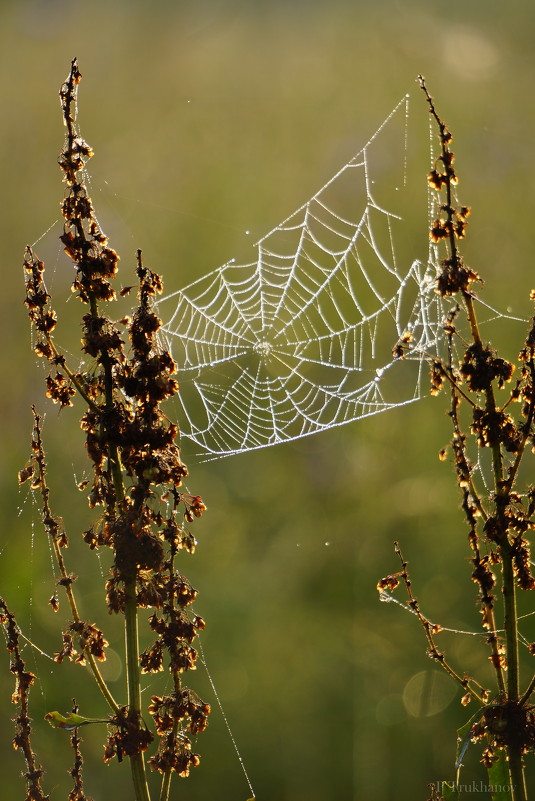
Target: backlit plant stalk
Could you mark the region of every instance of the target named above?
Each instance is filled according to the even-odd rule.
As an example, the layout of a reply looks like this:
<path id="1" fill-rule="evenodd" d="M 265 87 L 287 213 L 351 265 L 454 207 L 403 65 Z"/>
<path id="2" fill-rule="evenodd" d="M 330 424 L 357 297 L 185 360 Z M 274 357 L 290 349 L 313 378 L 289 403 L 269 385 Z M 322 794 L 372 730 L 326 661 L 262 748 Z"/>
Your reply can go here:
<path id="1" fill-rule="evenodd" d="M 466 266 L 459 250 L 459 240 L 464 238 L 470 208 L 456 204 L 454 189 L 458 182 L 451 145 L 452 134 L 438 114 L 424 81 L 419 78 L 431 115 L 439 130 L 440 152 L 428 177 L 429 184 L 439 197 L 439 212 L 431 227 L 430 237 L 435 246 L 445 248 L 446 256 L 440 260 L 436 290 L 442 298 L 457 297 L 460 301 L 448 314 L 444 324 L 447 346 L 447 358 L 433 360 L 431 368 L 432 394 L 436 394 L 446 385 L 450 387 L 451 401 L 450 415 L 453 429 L 452 448 L 458 484 L 462 494 L 462 508 L 468 525 L 473 581 L 479 586 L 479 603 L 496 679 L 496 690 L 491 700 L 491 690 L 481 691 L 474 679 L 455 673 L 430 637 L 440 634 L 440 626 L 433 626 L 422 614 L 412 591 L 406 563 L 395 545 L 402 561 L 402 571 L 381 581 L 378 588 L 393 590 L 401 578 L 407 588 L 410 606 L 419 618 L 430 644 L 428 652 L 464 689 L 463 704 L 475 698 L 481 709 L 468 733 L 472 741 L 481 741 L 485 744 L 482 759 L 491 779 L 493 766 L 505 755 L 510 778 L 510 801 L 527 801 L 524 755 L 535 749 L 535 716 L 528 703 L 535 688 L 535 678 L 531 679 L 524 693 L 520 696 L 519 638 L 516 593 L 535 589 L 535 580 L 531 572 L 530 549 L 525 536 L 533 528 L 534 492 L 529 486 L 523 493 L 517 487 L 519 468 L 528 446 L 535 447 L 535 317 L 519 354 L 518 378 L 512 390 L 505 389 L 513 376 L 515 366 L 499 356 L 495 350 L 481 338 L 475 307 L 473 285 L 480 281 L 478 274 Z M 491 451 L 493 486 L 491 494 L 477 484 L 477 474 L 467 452 L 469 442 Z M 501 577 L 504 642 L 498 633 L 495 591 L 498 571 Z M 463 307 L 468 323 L 471 342 L 464 342 L 456 327 Z M 396 347 L 395 354 L 402 357 L 404 350 L 411 348 L 411 335 L 407 334 Z M 508 410 L 513 403 L 521 404 L 521 422 L 515 421 Z M 461 408 L 469 415 L 469 434 L 465 433 L 461 419 Z M 460 360 L 455 359 L 456 343 L 461 343 L 463 354 Z"/>
<path id="2" fill-rule="evenodd" d="M 21 481 L 30 479 L 43 497 L 43 522 L 50 537 L 60 574 L 59 584 L 65 587 L 73 618 L 63 636 L 63 647 L 55 658 L 87 662 L 110 708 L 109 732 L 104 760 L 129 756 L 136 801 L 150 801 L 144 754 L 156 736 L 146 727 L 141 699 L 141 674 L 162 671 L 166 656 L 174 687 L 170 696 L 153 697 L 145 712 L 153 717 L 159 747 L 149 759 L 150 768 L 162 774 L 161 801 L 168 799 L 171 775 L 187 776 L 191 767 L 199 765 L 199 756 L 191 751 L 191 736 L 205 730 L 210 707 L 182 683 L 182 673 L 195 668 L 197 653 L 192 643 L 205 621 L 187 611 L 197 593 L 175 566 L 179 551 L 194 552 L 195 541 L 187 526 L 206 509 L 200 497 L 184 493 L 181 486 L 188 473 L 177 444 L 178 430 L 159 409 L 162 402 L 178 392 L 174 360 L 157 339 L 161 322 L 151 305 L 162 288 L 161 277 L 146 267 L 138 250 L 136 276 L 138 304 L 132 315 L 116 323 L 104 310 L 117 299 L 113 285 L 120 259 L 99 227 L 84 181 L 84 165 L 93 152 L 75 128 L 77 89 L 81 76 L 75 59 L 60 95 L 67 135 L 59 161 L 67 187 L 62 209 L 65 222 L 61 241 L 76 270 L 72 290 L 86 308 L 82 318 L 82 352 L 91 363 L 81 371 L 72 369 L 53 339 L 57 320 L 44 281 L 44 266 L 28 247 L 24 265 L 27 276 L 26 304 L 36 335 L 35 352 L 50 363 L 46 395 L 62 408 L 71 406 L 77 393 L 87 406 L 80 423 L 94 474 L 89 487 L 89 505 L 102 511 L 83 537 L 90 549 L 112 548 L 114 560 L 105 588 L 108 611 L 124 615 L 127 688 L 124 706 L 116 702 L 103 680 L 95 660 L 105 660 L 106 639 L 94 625 L 81 620 L 74 596 L 75 577 L 67 573 L 62 553 L 69 543 L 61 523 L 51 512 L 39 418 L 36 412 L 31 461 L 19 476 Z M 152 609 L 148 624 L 156 639 L 147 650 L 139 654 L 139 611 Z M 79 744 L 76 740 L 76 764 L 80 766 Z M 51 600 L 54 609 L 59 608 L 56 592 Z M 58 715 L 49 715 L 50 723 L 57 725 Z"/>

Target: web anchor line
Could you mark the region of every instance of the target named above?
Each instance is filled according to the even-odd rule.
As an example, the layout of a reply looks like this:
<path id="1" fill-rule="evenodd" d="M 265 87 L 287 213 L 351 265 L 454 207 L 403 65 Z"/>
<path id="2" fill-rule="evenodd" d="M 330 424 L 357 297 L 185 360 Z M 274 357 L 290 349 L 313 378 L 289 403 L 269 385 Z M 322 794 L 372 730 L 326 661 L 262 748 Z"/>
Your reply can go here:
<path id="1" fill-rule="evenodd" d="M 256 797 L 254 789 L 246 768 L 235 738 L 232 731 L 214 682 L 211 674 L 208 668 L 200 636 L 198 638 L 198 644 L 201 661 L 204 667 L 209 682 L 217 704 L 223 719 L 224 723 L 240 765 L 243 774 L 251 793 L 251 798 L 247 801 L 255 801 Z"/>

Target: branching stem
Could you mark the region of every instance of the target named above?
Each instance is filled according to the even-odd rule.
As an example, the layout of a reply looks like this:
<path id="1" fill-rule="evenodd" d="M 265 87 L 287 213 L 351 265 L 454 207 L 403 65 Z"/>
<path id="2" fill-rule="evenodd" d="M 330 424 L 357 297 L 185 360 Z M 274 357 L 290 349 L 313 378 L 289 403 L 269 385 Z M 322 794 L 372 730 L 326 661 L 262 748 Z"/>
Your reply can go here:
<path id="1" fill-rule="evenodd" d="M 494 386 L 500 386 L 512 376 L 513 367 L 497 357 L 482 343 L 470 281 L 479 279 L 477 274 L 465 267 L 456 242 L 463 237 L 469 207 L 456 208 L 453 190 L 457 177 L 453 165 L 455 156 L 450 148 L 452 134 L 438 114 L 423 77 L 419 76 L 420 84 L 426 96 L 430 113 L 438 125 L 441 153 L 437 160 L 442 166 L 429 174 L 429 182 L 438 191 L 445 187 L 447 201 L 439 206 L 446 219 L 439 215 L 430 232 L 432 241 L 446 240 L 449 256 L 440 262 L 442 269 L 437 281 L 437 289 L 444 296 L 459 293 L 463 300 L 473 344 L 467 350 L 461 370 L 472 393 L 481 393 L 485 400 L 484 408 L 476 407 L 471 427 L 478 438 L 478 447 L 489 446 L 492 454 L 493 490 L 491 515 L 487 520 L 489 540 L 498 546 L 501 563 L 506 659 L 506 673 L 499 653 L 495 636 L 489 637 L 492 654 L 491 660 L 496 670 L 505 734 L 486 730 L 492 734 L 498 734 L 498 747 L 506 749 L 510 773 L 512 801 L 526 801 L 527 795 L 522 753 L 527 742 L 514 728 L 529 728 L 521 717 L 515 718 L 535 687 L 535 676 L 519 704 L 519 685 L 518 621 L 516 593 L 517 576 L 527 587 L 534 582 L 527 566 L 529 553 L 522 543 L 522 532 L 530 525 L 525 514 L 515 517 L 511 511 L 512 506 L 518 499 L 513 489 L 527 441 L 534 434 L 531 430 L 535 411 L 533 352 L 533 330 L 526 340 L 523 359 L 528 365 L 530 382 L 526 381 L 524 413 L 527 419 L 520 432 L 497 407 Z M 471 529 L 470 541 L 476 554 L 476 579 L 480 584 L 486 624 L 495 632 L 492 590 L 494 578 L 486 562 L 480 556 L 474 513 L 466 496 L 464 506 Z M 460 387 L 454 387 L 452 407 L 457 453 L 457 471 L 461 483 L 466 481 L 463 465 L 467 464 L 465 438 L 460 429 L 456 409 L 458 404 L 455 392 L 461 394 Z M 516 453 L 506 479 L 504 472 L 504 451 Z M 510 400 L 520 397 L 520 384 L 516 393 L 511 393 Z"/>
<path id="2" fill-rule="evenodd" d="M 35 454 L 40 483 L 40 488 L 43 505 L 42 514 L 45 527 L 49 534 L 54 554 L 61 576 L 73 619 L 79 625 L 82 621 L 76 603 L 71 579 L 67 571 L 61 547 L 58 541 L 56 530 L 52 525 L 54 520 L 49 503 L 49 492 L 46 480 L 46 468 L 43 445 L 41 435 L 41 419 L 34 406 L 31 407 L 34 415 Z M 120 707 L 115 700 L 102 676 L 94 656 L 87 646 L 83 646 L 84 653 L 94 678 L 102 694 L 113 711 L 117 713 Z"/>
<path id="3" fill-rule="evenodd" d="M 401 576 L 405 584 L 409 601 L 409 606 L 414 612 L 418 618 L 425 633 L 429 648 L 428 653 L 430 657 L 437 661 L 449 676 L 461 686 L 464 691 L 469 693 L 471 697 L 475 700 L 483 707 L 486 702 L 482 695 L 475 690 L 470 684 L 471 680 L 466 677 L 461 677 L 449 664 L 446 660 L 444 655 L 437 647 L 434 640 L 433 632 L 434 626 L 422 613 L 417 600 L 412 592 L 411 581 L 408 574 L 407 563 L 403 558 L 399 544 L 394 542 L 395 551 L 399 558 L 402 566 Z M 437 628 L 437 633 L 441 629 Z"/>

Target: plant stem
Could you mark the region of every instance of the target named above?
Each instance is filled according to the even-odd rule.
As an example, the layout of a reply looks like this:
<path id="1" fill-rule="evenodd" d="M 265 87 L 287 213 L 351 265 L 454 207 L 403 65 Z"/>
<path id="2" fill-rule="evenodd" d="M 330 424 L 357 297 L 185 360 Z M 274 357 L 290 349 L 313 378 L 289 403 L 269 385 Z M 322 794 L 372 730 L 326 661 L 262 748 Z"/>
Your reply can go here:
<path id="1" fill-rule="evenodd" d="M 128 708 L 141 722 L 141 697 L 139 651 L 138 619 L 136 586 L 137 570 L 134 568 L 124 582 L 125 600 L 125 648 L 127 683 Z M 135 793 L 135 801 L 150 801 L 143 752 L 130 756 L 131 770 Z M 119 456 L 116 447 L 110 446 L 109 461 L 117 497 L 117 501 L 120 506 L 124 499 L 124 488 L 122 478 Z"/>
<path id="2" fill-rule="evenodd" d="M 141 722 L 141 698 L 137 598 L 136 587 L 137 569 L 133 568 L 124 581 L 125 601 L 125 649 L 127 680 L 128 709 Z M 147 783 L 144 756 L 141 752 L 130 757 L 132 777 L 136 796 L 134 801 L 151 801 Z M 123 505 L 125 498 L 124 487 L 119 454 L 116 446 L 109 444 L 108 459 L 116 495 L 116 501 L 119 508 Z M 111 409 L 113 405 L 113 379 L 111 363 L 107 355 L 103 353 L 102 360 L 105 378 L 106 407 Z"/>
<path id="3" fill-rule="evenodd" d="M 172 772 L 169 768 L 163 775 L 159 798 L 159 801 L 168 801 L 172 776 Z M 179 675 L 177 671 L 173 671 L 174 688 L 176 693 L 180 692 L 181 684 Z M 178 719 L 174 721 L 172 732 L 173 741 L 175 741 L 179 730 L 179 721 Z"/>
<path id="4" fill-rule="evenodd" d="M 517 620 L 516 590 L 514 578 L 512 550 L 511 543 L 507 540 L 500 546 L 503 568 L 504 626 L 506 638 L 507 669 L 507 701 L 518 701 L 519 695 L 519 666 Z M 510 745 L 507 749 L 513 801 L 527 801 L 527 791 L 525 783 L 525 775 L 522 754 L 520 748 Z"/>
<path id="5" fill-rule="evenodd" d="M 408 572 L 408 564 L 404 559 L 399 545 L 396 541 L 394 544 L 395 551 L 399 558 L 402 566 L 402 571 L 401 575 L 404 582 L 409 600 L 409 606 L 416 615 L 424 631 L 429 646 L 428 651 L 429 655 L 447 672 L 449 676 L 461 686 L 474 699 L 483 707 L 485 702 L 481 694 L 476 691 L 471 685 L 469 680 L 460 676 L 449 664 L 446 660 L 444 655 L 436 646 L 433 635 L 433 626 L 427 618 L 421 612 L 417 599 L 414 597 Z"/>
<path id="6" fill-rule="evenodd" d="M 513 701 L 519 700 L 519 676 L 518 653 L 517 622 L 516 594 L 513 567 L 512 549 L 510 544 L 507 540 L 500 547 L 503 566 L 504 625 L 506 638 L 507 660 L 507 692 L 508 700 Z"/>
<path id="7" fill-rule="evenodd" d="M 531 680 L 526 690 L 522 696 L 519 702 L 520 706 L 524 706 L 529 700 L 535 689 L 535 674 Z"/>
<path id="8" fill-rule="evenodd" d="M 159 801 L 168 801 L 172 776 L 172 770 L 168 769 L 163 775 L 160 791 Z M 172 671 L 174 690 L 177 695 L 181 689 L 181 681 L 179 671 L 174 669 Z M 175 568 L 175 564 L 176 548 L 172 548 L 169 571 L 171 580 L 174 574 Z M 172 741 L 175 742 L 179 729 L 179 719 L 175 719 L 173 724 L 172 733 Z M 175 608 L 175 598 L 172 594 L 170 601 L 171 608 Z"/>
<path id="9" fill-rule="evenodd" d="M 127 680 L 128 706 L 130 711 L 137 712 L 141 721 L 141 698 L 139 652 L 138 623 L 136 589 L 136 571 L 125 582 L 125 637 Z M 143 754 L 140 753 L 130 757 L 132 777 L 136 796 L 134 801 L 150 801 Z"/>
<path id="10" fill-rule="evenodd" d="M 515 462 L 509 472 L 507 484 L 510 491 L 514 484 L 524 453 L 526 445 L 529 439 L 529 435 L 535 414 L 535 396 L 531 401 L 526 421 L 523 427 L 523 434 L 521 443 L 515 458 Z M 532 357 L 528 364 L 531 377 L 531 383 L 535 386 L 535 363 Z"/>
<path id="11" fill-rule="evenodd" d="M 43 504 L 42 515 L 45 528 L 48 532 L 51 541 L 56 562 L 62 577 L 65 581 L 64 586 L 73 618 L 76 623 L 82 623 L 76 602 L 72 585 L 69 578 L 56 530 L 50 526 L 49 521 L 53 521 L 53 517 L 49 502 L 49 491 L 46 481 L 46 468 L 43 444 L 41 434 L 41 419 L 33 405 L 32 410 L 34 417 L 34 435 L 37 448 L 36 457 L 41 486 L 41 493 Z M 120 708 L 105 682 L 99 669 L 95 658 L 88 647 L 84 647 L 84 652 L 95 680 L 103 696 L 113 711 L 117 713 Z"/>
<path id="12" fill-rule="evenodd" d="M 525 775 L 523 759 L 519 749 L 508 748 L 509 770 L 511 782 L 511 791 L 512 801 L 528 801 L 527 789 L 525 779 Z"/>

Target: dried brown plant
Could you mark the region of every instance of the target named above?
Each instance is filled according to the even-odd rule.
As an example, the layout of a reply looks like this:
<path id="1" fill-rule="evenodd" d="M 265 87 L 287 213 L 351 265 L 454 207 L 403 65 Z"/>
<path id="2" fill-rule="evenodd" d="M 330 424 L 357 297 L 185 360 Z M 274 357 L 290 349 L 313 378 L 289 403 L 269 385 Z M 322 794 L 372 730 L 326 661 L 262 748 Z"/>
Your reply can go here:
<path id="1" fill-rule="evenodd" d="M 197 652 L 193 644 L 205 621 L 188 610 L 198 593 L 177 567 L 180 552 L 193 553 L 196 541 L 188 526 L 206 510 L 202 498 L 183 492 L 183 481 L 189 475 L 178 445 L 179 430 L 161 410 L 161 403 L 178 391 L 175 362 L 157 337 L 161 323 L 152 305 L 163 286 L 160 276 L 145 266 L 138 250 L 135 284 L 139 301 L 131 316 L 115 322 L 113 314 L 119 259 L 99 225 L 84 179 L 84 166 L 93 152 L 76 127 L 77 91 L 81 76 L 75 59 L 59 94 L 67 136 L 59 161 L 66 187 L 62 208 L 64 228 L 60 239 L 75 271 L 71 289 L 82 304 L 82 353 L 89 358 L 83 370 L 72 368 L 54 337 L 58 318 L 46 287 L 44 265 L 30 248 L 25 251 L 26 304 L 35 336 L 35 353 L 49 363 L 45 394 L 62 409 L 73 406 L 76 396 L 84 407 L 80 422 L 93 475 L 87 486 L 89 506 L 96 511 L 95 521 L 82 536 L 90 550 L 111 549 L 114 561 L 102 591 L 110 612 L 124 617 L 126 681 L 123 698 L 115 700 L 97 665 L 106 659 L 106 636 L 90 621 L 81 619 L 76 600 L 76 576 L 68 571 L 64 554 L 70 542 L 61 519 L 52 511 L 40 416 L 35 409 L 31 459 L 18 476 L 21 483 L 29 480 L 42 497 L 42 522 L 49 537 L 72 616 L 62 634 L 62 647 L 54 658 L 59 663 L 68 660 L 88 666 L 109 707 L 109 718 L 99 722 L 79 715 L 76 703 L 69 715 L 52 712 L 46 716 L 55 728 L 73 730 L 71 742 L 75 754 L 71 799 L 85 800 L 78 726 L 96 722 L 108 724 L 104 760 L 129 758 L 136 801 L 150 801 L 144 755 L 155 739 L 158 746 L 148 760 L 151 770 L 162 774 L 160 801 L 167 799 L 173 773 L 185 778 L 201 759 L 192 749 L 191 737 L 206 729 L 210 707 L 182 682 L 184 673 L 195 668 Z M 29 688 L 34 680 L 19 656 L 16 622 L 2 601 L 2 614 L 18 688 L 14 698 L 20 707 L 15 744 L 23 752 L 27 766 L 28 799 L 45 800 L 40 783 L 43 770 L 37 765 L 30 744 L 31 728 L 27 712 Z M 172 678 L 172 691 L 165 697 L 153 697 L 145 709 L 142 704 L 140 674 L 157 672 L 167 668 Z M 141 610 L 152 610 L 147 622 L 155 640 L 143 653 L 139 652 L 138 621 Z M 53 610 L 58 610 L 59 599 L 56 591 L 49 602 Z M 154 721 L 154 733 L 145 722 L 150 715 Z"/>
<path id="2" fill-rule="evenodd" d="M 379 581 L 379 591 L 392 593 L 400 581 L 405 585 L 410 609 L 415 613 L 426 635 L 429 655 L 463 688 L 462 703 L 476 702 L 479 709 L 468 727 L 467 741 L 483 743 L 481 760 L 489 772 L 489 787 L 502 769 L 509 774 L 510 791 L 504 796 L 514 801 L 527 801 L 525 754 L 535 751 L 535 716 L 530 701 L 535 688 L 535 676 L 529 678 L 521 690 L 517 593 L 535 590 L 528 536 L 534 528 L 534 487 L 520 485 L 519 471 L 526 454 L 535 451 L 535 317 L 531 323 L 516 365 L 500 357 L 495 349 L 482 339 L 477 316 L 475 287 L 482 282 L 477 272 L 465 264 L 459 245 L 465 236 L 470 208 L 457 202 L 455 193 L 458 182 L 451 131 L 439 115 L 423 78 L 419 78 L 432 118 L 439 131 L 440 152 L 427 180 L 438 199 L 438 213 L 430 228 L 430 242 L 445 251 L 439 261 L 436 291 L 443 299 L 457 299 L 443 323 L 447 356 L 431 361 L 431 393 L 435 395 L 449 387 L 453 462 L 468 534 L 473 580 L 478 588 L 478 602 L 496 686 L 487 690 L 474 678 L 453 668 L 436 642 L 442 627 L 427 620 L 414 594 L 406 563 L 396 542 L 395 546 L 402 570 Z M 488 490 L 469 453 L 487 448 L 491 455 L 492 488 Z M 401 359 L 412 345 L 408 334 L 395 346 L 394 354 Z M 468 326 L 468 342 L 459 325 L 465 319 Z M 511 414 L 515 403 L 521 406 L 518 420 Z M 439 455 L 443 461 L 447 459 L 446 448 Z M 515 371 L 518 378 L 509 389 Z M 496 591 L 501 590 L 501 606 Z M 455 767 L 460 768 L 461 754 Z"/>

